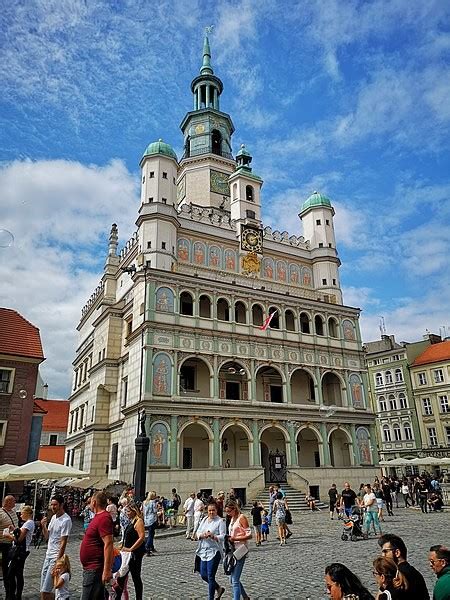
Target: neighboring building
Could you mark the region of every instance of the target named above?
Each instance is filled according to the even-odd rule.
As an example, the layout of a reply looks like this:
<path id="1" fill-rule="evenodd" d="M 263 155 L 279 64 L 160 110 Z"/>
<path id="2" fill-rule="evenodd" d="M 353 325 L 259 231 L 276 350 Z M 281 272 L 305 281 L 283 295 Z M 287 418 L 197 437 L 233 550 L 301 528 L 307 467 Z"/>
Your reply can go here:
<path id="1" fill-rule="evenodd" d="M 450 457 L 450 340 L 432 344 L 416 357 L 411 366 L 411 374 L 417 411 L 420 416 L 419 424 L 421 429 L 422 447 L 426 455 L 440 457 Z"/>
<path id="2" fill-rule="evenodd" d="M 234 159 L 232 153 L 233 120 L 219 108 L 223 84 L 212 71 L 208 38 L 205 39 L 201 74 L 191 82 L 194 104 L 181 123 L 185 153 L 179 162 L 172 147 L 160 140 L 149 145 L 141 160 L 141 199 L 136 232 L 118 256 L 118 226 L 112 226 L 103 278 L 82 312 L 79 328 L 80 342 L 75 358 L 65 462 L 97 475 L 132 481 L 138 410 L 146 409 L 150 449 L 148 460 L 150 485 L 166 495 L 174 485 L 184 494 L 198 488 L 217 490 L 233 486 L 253 493 L 270 481 L 287 481 L 296 487 L 319 486 L 327 489 L 331 481 L 353 480 L 353 485 L 373 478 L 377 461 L 374 416 L 367 404 L 367 380 L 359 328 L 359 309 L 343 306 L 333 220 L 334 210 L 329 199 L 315 191 L 299 209 L 305 237 L 272 230 L 261 223 L 261 179 L 252 170 L 250 153 L 242 146 Z M 260 329 L 270 313 L 272 317 L 267 329 Z"/>
<path id="3" fill-rule="evenodd" d="M 39 330 L 15 310 L 0 307 L 0 464 L 7 463 L 20 465 L 27 462 L 30 436 L 34 407 L 33 397 L 36 387 L 39 365 L 44 359 Z"/>
<path id="4" fill-rule="evenodd" d="M 41 437 L 43 424 L 43 420 L 46 413 L 46 411 L 34 400 L 32 422 L 31 426 L 28 450 L 27 458 L 27 462 L 31 462 L 37 460 L 39 456 L 40 444 Z"/>
<path id="5" fill-rule="evenodd" d="M 65 461 L 65 445 L 67 433 L 69 409 L 70 402 L 63 400 L 50 400 L 42 398 L 36 398 L 36 404 L 45 412 L 40 440 L 39 454 L 38 459 L 63 464 Z"/>
<path id="6" fill-rule="evenodd" d="M 422 445 L 414 398 L 409 371 L 407 351 L 405 344 L 398 344 L 393 335 L 382 335 L 380 340 L 364 343 L 368 372 L 369 385 L 372 408 L 377 415 L 378 447 L 381 459 L 386 460 L 397 458 L 415 458 Z"/>

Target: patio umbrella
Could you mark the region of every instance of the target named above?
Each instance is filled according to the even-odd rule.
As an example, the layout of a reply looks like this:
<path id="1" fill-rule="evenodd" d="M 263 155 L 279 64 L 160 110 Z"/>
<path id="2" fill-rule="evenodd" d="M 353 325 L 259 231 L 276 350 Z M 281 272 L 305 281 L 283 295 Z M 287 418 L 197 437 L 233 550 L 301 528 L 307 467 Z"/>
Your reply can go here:
<path id="1" fill-rule="evenodd" d="M 411 464 L 412 464 L 412 459 L 402 458 L 395 458 L 397 459 L 379 461 L 381 462 L 378 463 L 382 466 L 405 466 Z"/>
<path id="2" fill-rule="evenodd" d="M 93 488 L 97 486 L 95 484 L 99 481 L 99 477 L 84 477 L 86 478 L 78 479 L 72 479 L 70 482 L 70 486 L 75 488 L 84 490 L 89 488 Z"/>
<path id="3" fill-rule="evenodd" d="M 418 457 L 411 460 L 411 464 L 418 465 L 431 466 L 442 465 L 441 459 L 431 456 L 427 456 L 429 457 L 424 457 L 422 458 Z"/>

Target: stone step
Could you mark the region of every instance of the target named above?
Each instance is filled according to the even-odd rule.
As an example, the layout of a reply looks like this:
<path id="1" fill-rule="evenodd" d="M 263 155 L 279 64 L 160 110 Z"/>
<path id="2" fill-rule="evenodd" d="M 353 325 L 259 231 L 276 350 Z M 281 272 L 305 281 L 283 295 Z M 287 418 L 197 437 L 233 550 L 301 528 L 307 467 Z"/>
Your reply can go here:
<path id="1" fill-rule="evenodd" d="M 282 486 L 282 488 L 286 495 L 286 497 L 290 510 L 295 512 L 302 511 L 311 511 L 306 501 L 306 494 L 295 488 L 287 484 Z M 264 506 L 268 504 L 269 491 L 268 493 L 269 485 L 264 490 L 257 495 L 256 500 L 262 502 Z M 316 503 L 316 507 L 320 510 L 326 510 L 329 506 L 323 502 L 318 500 Z"/>

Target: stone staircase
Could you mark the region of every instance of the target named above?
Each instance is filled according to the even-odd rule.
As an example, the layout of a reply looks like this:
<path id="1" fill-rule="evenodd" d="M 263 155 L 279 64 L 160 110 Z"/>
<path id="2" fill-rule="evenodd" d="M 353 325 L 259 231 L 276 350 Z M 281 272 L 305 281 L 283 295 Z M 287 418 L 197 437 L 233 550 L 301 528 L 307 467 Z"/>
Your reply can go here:
<path id="1" fill-rule="evenodd" d="M 310 511 L 306 501 L 306 494 L 285 483 L 282 488 L 286 495 L 286 499 L 291 512 Z M 259 493 L 256 498 L 259 501 L 266 507 L 268 506 L 269 491 L 268 493 L 269 486 L 265 486 L 267 487 Z M 328 510 L 328 505 L 321 501 L 316 501 L 316 507 L 320 510 Z M 247 508 L 251 507 L 252 498 L 247 498 Z"/>

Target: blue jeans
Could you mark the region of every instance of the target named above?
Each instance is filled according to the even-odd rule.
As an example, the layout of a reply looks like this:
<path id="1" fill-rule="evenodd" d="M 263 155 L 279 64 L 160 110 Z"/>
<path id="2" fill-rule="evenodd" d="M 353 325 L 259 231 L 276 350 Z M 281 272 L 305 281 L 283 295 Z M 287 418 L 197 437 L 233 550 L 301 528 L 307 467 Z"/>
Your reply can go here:
<path id="1" fill-rule="evenodd" d="M 376 511 L 367 511 L 365 516 L 364 523 L 364 531 L 368 534 L 370 530 L 370 526 L 373 521 L 374 525 L 375 531 L 381 534 L 381 528 L 378 517 L 378 512 Z"/>
<path id="2" fill-rule="evenodd" d="M 156 526 L 156 522 L 149 526 L 146 526 L 146 530 L 148 531 L 147 541 L 146 539 L 145 548 L 146 552 L 154 551 L 154 538 Z"/>
<path id="3" fill-rule="evenodd" d="M 200 574 L 203 580 L 208 583 L 208 600 L 214 600 L 215 591 L 221 588 L 215 579 L 216 574 L 221 558 L 220 552 L 217 552 L 215 556 L 211 560 L 207 561 L 200 560 Z"/>
<path id="4" fill-rule="evenodd" d="M 240 600 L 241 596 L 245 599 L 249 597 L 248 596 L 240 580 L 246 557 L 245 555 L 242 559 L 237 560 L 236 564 L 232 571 L 230 578 L 231 583 L 233 592 L 233 600 Z"/>

